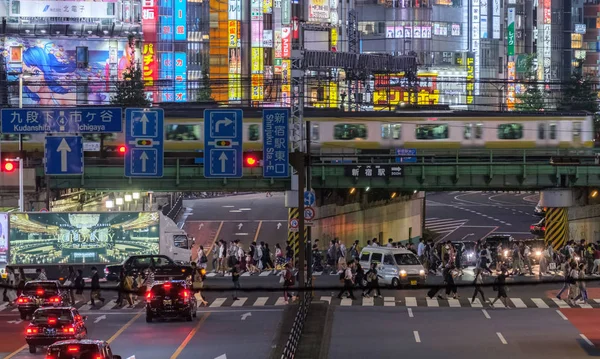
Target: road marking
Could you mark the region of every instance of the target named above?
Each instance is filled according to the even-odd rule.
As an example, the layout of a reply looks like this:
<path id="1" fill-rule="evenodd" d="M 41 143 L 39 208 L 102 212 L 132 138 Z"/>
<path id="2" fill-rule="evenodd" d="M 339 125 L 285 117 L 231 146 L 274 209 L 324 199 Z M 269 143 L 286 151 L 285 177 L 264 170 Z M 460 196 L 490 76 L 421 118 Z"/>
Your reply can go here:
<path id="1" fill-rule="evenodd" d="M 278 297 L 278 298 L 275 304 L 273 305 L 277 306 L 281 306 L 286 304 L 284 297 Z"/>
<path id="2" fill-rule="evenodd" d="M 110 344 L 115 340 L 130 326 L 138 319 L 140 318 L 143 313 L 141 310 L 140 312 L 131 319 L 124 325 L 112 336 L 107 340 L 107 343 Z"/>
<path id="3" fill-rule="evenodd" d="M 331 301 L 332 297 L 330 296 L 321 296 L 320 300 L 323 301 L 327 301 L 330 305 L 331 303 Z"/>
<path id="4" fill-rule="evenodd" d="M 373 306 L 374 304 L 374 299 L 372 297 L 366 298 L 368 297 L 364 297 L 362 302 L 362 306 Z"/>
<path id="5" fill-rule="evenodd" d="M 267 276 L 271 274 L 273 272 L 271 271 L 264 271 L 260 273 L 259 276 Z"/>
<path id="6" fill-rule="evenodd" d="M 418 331 L 413 331 L 414 336 L 415 340 L 417 343 L 421 343 L 421 341 L 420 336 Z"/>
<path id="7" fill-rule="evenodd" d="M 568 320 L 568 319 L 560 310 L 556 310 L 557 314 L 564 320 Z"/>
<path id="8" fill-rule="evenodd" d="M 212 272 L 210 273 L 209 273 L 205 276 L 208 277 L 214 277 L 218 274 L 216 272 Z"/>
<path id="9" fill-rule="evenodd" d="M 199 329 L 206 320 L 210 313 L 205 313 L 203 317 L 199 320 L 198 324 L 193 328 L 185 339 L 170 358 L 171 359 L 176 359 L 194 336 Z"/>
<path id="10" fill-rule="evenodd" d="M 437 299 L 438 298 L 426 298 L 428 308 L 429 307 L 439 307 L 439 303 Z"/>
<path id="11" fill-rule="evenodd" d="M 549 306 L 540 298 L 531 298 L 531 299 L 538 308 L 549 308 Z"/>
<path id="12" fill-rule="evenodd" d="M 480 300 L 478 299 L 480 298 L 476 298 L 475 300 L 471 302 L 471 306 L 477 308 L 481 308 L 483 306 Z"/>
<path id="13" fill-rule="evenodd" d="M 258 297 L 254 303 L 253 306 L 264 306 L 269 298 L 267 297 Z"/>
<path id="14" fill-rule="evenodd" d="M 246 236 L 250 234 L 245 232 L 241 232 L 239 233 L 234 233 L 235 236 Z"/>
<path id="15" fill-rule="evenodd" d="M 495 308 L 503 308 L 505 307 L 502 301 L 501 300 L 497 300 L 492 306 Z"/>
<path id="16" fill-rule="evenodd" d="M 405 299 L 407 308 L 408 307 L 416 307 L 417 305 L 417 301 L 415 297 L 406 297 Z"/>
<path id="17" fill-rule="evenodd" d="M 109 302 L 99 309 L 102 311 L 105 310 L 109 310 L 115 307 L 118 304 L 115 301 L 111 300 L 109 300 Z"/>
<path id="18" fill-rule="evenodd" d="M 590 309 L 594 308 L 589 304 L 587 303 L 586 303 L 579 304 L 580 307 L 586 309 Z"/>
<path id="19" fill-rule="evenodd" d="M 262 225 L 262 223 L 264 222 L 260 221 L 259 222 L 257 229 L 255 233 L 254 240 L 254 242 L 258 242 L 257 241 Z"/>
<path id="20" fill-rule="evenodd" d="M 526 304 L 519 298 L 510 298 L 510 299 L 516 308 L 527 308 Z"/>
<path id="21" fill-rule="evenodd" d="M 91 304 L 86 304 L 84 305 L 77 310 L 79 311 L 90 311 L 91 309 Z"/>
<path id="22" fill-rule="evenodd" d="M 409 317 L 412 318 L 414 317 L 413 313 L 412 308 L 407 308 L 408 314 Z"/>
<path id="23" fill-rule="evenodd" d="M 343 300 L 342 298 L 340 305 L 343 306 L 351 306 L 352 304 L 352 300 L 348 298 L 344 298 Z"/>
<path id="24" fill-rule="evenodd" d="M 502 334 L 501 332 L 498 332 L 496 333 L 498 337 L 502 343 L 503 344 L 508 344 L 506 340 Z"/>
<path id="25" fill-rule="evenodd" d="M 242 211 L 240 210 L 231 210 L 228 212 L 233 213 L 242 213 Z"/>
<path id="26" fill-rule="evenodd" d="M 245 272 L 240 276 L 246 276 L 244 277 L 251 276 L 251 273 L 249 272 Z"/>
<path id="27" fill-rule="evenodd" d="M 446 300 L 448 301 L 450 307 L 461 307 L 460 302 L 456 299 L 450 299 Z"/>
<path id="28" fill-rule="evenodd" d="M 21 352 L 28 348 L 28 345 L 26 344 L 19 348 L 15 351 L 11 353 L 5 357 L 3 358 L 6 359 L 10 359 L 17 355 Z"/>
<path id="29" fill-rule="evenodd" d="M 238 300 L 234 301 L 231 306 L 234 307 L 241 307 L 246 302 L 248 298 L 246 297 L 240 297 L 242 298 L 238 298 Z"/>
<path id="30" fill-rule="evenodd" d="M 208 306 L 211 307 L 218 307 L 222 306 L 222 305 L 226 300 L 226 298 L 217 298 Z"/>
<path id="31" fill-rule="evenodd" d="M 3 303 L 5 304 L 0 304 L 0 311 L 4 310 L 8 305 L 8 303 Z"/>
<path id="32" fill-rule="evenodd" d="M 395 298 L 393 297 L 384 297 L 384 306 L 395 306 Z"/>
<path id="33" fill-rule="evenodd" d="M 226 208 L 233 208 L 236 206 L 230 205 L 224 205 L 221 207 Z"/>
<path id="34" fill-rule="evenodd" d="M 239 210 L 244 211 L 251 211 L 251 208 L 239 208 Z"/>
<path id="35" fill-rule="evenodd" d="M 490 315 L 489 314 L 486 309 L 482 309 L 482 312 L 487 319 L 491 319 Z"/>
<path id="36" fill-rule="evenodd" d="M 552 298 L 553 302 L 559 306 L 559 308 L 570 308 L 570 306 L 564 301 L 557 298 Z"/>
<path id="37" fill-rule="evenodd" d="M 212 243 L 207 253 L 211 253 L 214 246 L 216 242 L 217 241 L 223 226 L 224 221 L 220 221 L 220 223 L 215 235 L 215 236 L 212 241 Z"/>
<path id="38" fill-rule="evenodd" d="M 580 336 L 588 345 L 593 347 L 595 346 L 584 334 L 580 334 Z"/>

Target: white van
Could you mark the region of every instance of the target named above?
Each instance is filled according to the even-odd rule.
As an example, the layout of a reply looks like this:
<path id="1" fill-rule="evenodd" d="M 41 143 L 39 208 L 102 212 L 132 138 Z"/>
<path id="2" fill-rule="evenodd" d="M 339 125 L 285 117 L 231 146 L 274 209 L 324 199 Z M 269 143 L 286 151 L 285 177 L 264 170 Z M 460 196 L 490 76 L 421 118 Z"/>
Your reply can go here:
<path id="1" fill-rule="evenodd" d="M 425 283 L 427 276 L 425 269 L 415 254 L 407 249 L 380 247 L 366 247 L 361 250 L 359 262 L 366 273 L 370 268 L 372 262 L 378 263 L 377 268 L 378 273 L 382 278 L 379 282 L 397 287 L 402 284 L 406 284 L 414 286 Z"/>

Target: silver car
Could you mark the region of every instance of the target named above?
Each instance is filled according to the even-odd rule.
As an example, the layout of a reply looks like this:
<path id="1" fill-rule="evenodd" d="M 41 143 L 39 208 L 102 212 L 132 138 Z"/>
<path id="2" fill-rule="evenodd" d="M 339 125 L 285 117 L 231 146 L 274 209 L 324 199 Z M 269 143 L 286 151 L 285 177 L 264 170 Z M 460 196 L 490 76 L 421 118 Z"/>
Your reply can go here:
<path id="1" fill-rule="evenodd" d="M 372 263 L 377 263 L 377 270 L 383 284 L 391 285 L 397 287 L 403 284 L 414 286 L 425 283 L 427 276 L 425 269 L 416 255 L 412 252 L 406 249 L 382 247 L 366 247 L 361 250 L 359 262 L 365 271 L 369 270 Z"/>

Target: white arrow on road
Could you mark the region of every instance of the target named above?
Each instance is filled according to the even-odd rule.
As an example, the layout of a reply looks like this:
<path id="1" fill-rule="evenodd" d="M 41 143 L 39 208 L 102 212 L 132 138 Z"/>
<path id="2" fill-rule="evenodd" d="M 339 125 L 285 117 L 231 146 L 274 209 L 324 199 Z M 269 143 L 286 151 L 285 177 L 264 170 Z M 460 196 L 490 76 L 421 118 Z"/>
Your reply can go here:
<path id="1" fill-rule="evenodd" d="M 471 233 L 466 235 L 461 239 L 461 241 L 466 239 L 467 237 L 475 235 L 473 234 L 475 233 Z"/>
<path id="2" fill-rule="evenodd" d="M 101 321 L 102 320 L 107 319 L 106 315 L 101 315 L 103 316 L 100 316 L 94 320 L 94 323 L 97 323 Z"/>
<path id="3" fill-rule="evenodd" d="M 60 152 L 61 156 L 61 172 L 67 172 L 67 153 L 72 151 L 67 142 L 65 138 L 63 138 L 59 145 L 56 152 Z"/>
<path id="4" fill-rule="evenodd" d="M 226 162 L 228 158 L 224 151 L 222 152 L 218 159 L 221 161 L 221 172 L 225 172 L 226 167 Z"/>
<path id="5" fill-rule="evenodd" d="M 243 226 L 242 222 L 241 224 L 240 222 L 238 225 L 238 230 L 240 230 Z"/>
<path id="6" fill-rule="evenodd" d="M 222 354 L 224 355 L 221 355 L 215 358 L 216 359 L 227 359 L 226 354 Z"/>
<path id="7" fill-rule="evenodd" d="M 13 321 L 9 321 L 6 323 L 13 324 L 19 324 L 23 322 L 22 320 L 11 320 Z"/>
<path id="8" fill-rule="evenodd" d="M 227 118 L 224 118 L 224 119 L 216 121 L 215 126 L 215 132 L 219 132 L 221 124 L 227 126 L 232 124 L 233 122 L 233 121 Z"/>
<path id="9" fill-rule="evenodd" d="M 147 131 L 147 125 L 149 121 L 149 120 L 146 115 L 147 114 L 143 114 L 140 121 L 142 124 L 142 134 L 145 135 L 146 135 Z"/>
<path id="10" fill-rule="evenodd" d="M 277 224 L 277 229 L 280 229 L 282 225 L 280 222 L 278 223 Z"/>
<path id="11" fill-rule="evenodd" d="M 201 223 L 198 228 L 199 228 L 200 231 L 203 227 L 204 225 L 205 224 Z"/>
<path id="12" fill-rule="evenodd" d="M 142 151 L 142 153 L 140 157 L 140 159 L 142 162 L 142 172 L 146 172 L 147 168 L 147 161 L 149 158 L 146 152 L 147 151 Z"/>
<path id="13" fill-rule="evenodd" d="M 241 315 L 241 320 L 246 320 L 247 317 L 251 316 L 251 314 L 252 313 L 248 312 Z"/>

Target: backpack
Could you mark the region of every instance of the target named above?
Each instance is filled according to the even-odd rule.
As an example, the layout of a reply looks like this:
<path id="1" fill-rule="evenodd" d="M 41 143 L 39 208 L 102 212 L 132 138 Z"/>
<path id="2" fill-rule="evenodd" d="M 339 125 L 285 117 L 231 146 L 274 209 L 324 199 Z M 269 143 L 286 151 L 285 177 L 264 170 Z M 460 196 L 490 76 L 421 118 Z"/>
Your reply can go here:
<path id="1" fill-rule="evenodd" d="M 206 254 L 203 253 L 200 258 L 200 263 L 207 263 L 208 261 Z"/>

